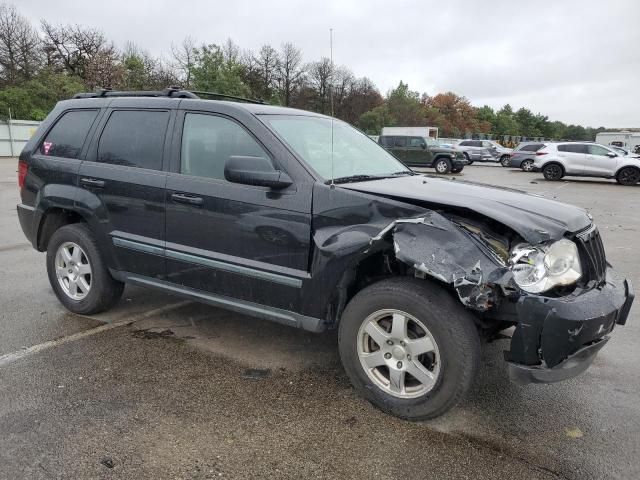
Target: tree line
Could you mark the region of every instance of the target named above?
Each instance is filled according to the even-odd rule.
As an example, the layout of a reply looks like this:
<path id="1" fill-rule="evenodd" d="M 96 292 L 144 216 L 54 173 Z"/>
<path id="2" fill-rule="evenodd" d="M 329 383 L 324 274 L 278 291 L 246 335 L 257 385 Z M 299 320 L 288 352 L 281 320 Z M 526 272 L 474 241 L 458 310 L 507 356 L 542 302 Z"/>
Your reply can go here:
<path id="1" fill-rule="evenodd" d="M 383 96 L 368 77 L 357 77 L 347 66 L 336 66 L 327 58 L 306 62 L 300 49 L 288 41 L 279 46 L 264 45 L 256 51 L 241 49 L 231 38 L 222 44 L 199 43 L 189 36 L 173 46 L 166 56 L 155 57 L 131 42 L 120 49 L 98 29 L 79 25 L 53 24 L 43 19 L 35 26 L 12 5 L 0 4 L 0 118 L 7 118 L 10 108 L 13 118 L 43 120 L 58 100 L 69 98 L 77 92 L 106 87 L 116 90 L 160 90 L 170 86 L 259 99 L 271 104 L 287 106 L 328 114 L 333 110 L 335 116 L 357 126 L 370 134 L 379 134 L 383 126 L 437 126 L 444 137 L 460 137 L 474 135 L 541 137 L 550 139 L 593 140 L 597 132 L 604 130 L 564 124 L 524 108 L 514 111 L 509 104 L 496 111 L 489 106 L 475 107 L 464 97 L 451 92 L 429 95 L 412 90 L 403 82 Z"/>

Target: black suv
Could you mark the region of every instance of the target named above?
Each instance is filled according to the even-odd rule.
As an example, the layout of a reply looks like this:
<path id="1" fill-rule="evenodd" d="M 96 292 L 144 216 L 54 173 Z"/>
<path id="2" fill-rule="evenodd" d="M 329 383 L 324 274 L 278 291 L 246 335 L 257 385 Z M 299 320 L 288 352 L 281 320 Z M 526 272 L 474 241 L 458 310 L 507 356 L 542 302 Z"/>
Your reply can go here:
<path id="1" fill-rule="evenodd" d="M 598 231 L 584 210 L 508 189 L 415 174 L 370 138 L 341 121 L 308 112 L 259 104 L 200 99 L 190 92 L 169 89 L 161 92 L 98 92 L 58 103 L 26 146 L 19 159 L 19 218 L 23 231 L 36 249 L 45 252 L 49 281 L 59 300 L 72 312 L 90 314 L 108 309 L 119 300 L 125 283 L 141 285 L 311 331 L 338 328 L 341 360 L 356 390 L 380 408 L 403 418 L 422 419 L 438 416 L 456 404 L 471 385 L 480 360 L 480 338 L 515 325 L 507 360 L 511 377 L 518 382 L 552 382 L 584 372 L 617 324 L 625 324 L 633 298 L 631 286 L 608 265 Z"/>
<path id="2" fill-rule="evenodd" d="M 439 146 L 435 141 L 418 136 L 403 136 L 399 135 L 387 136 L 378 136 L 378 143 L 389 151 L 406 165 L 414 167 L 427 167 L 434 168 L 438 174 L 457 173 L 461 172 L 468 161 L 462 152 L 451 148 Z"/>

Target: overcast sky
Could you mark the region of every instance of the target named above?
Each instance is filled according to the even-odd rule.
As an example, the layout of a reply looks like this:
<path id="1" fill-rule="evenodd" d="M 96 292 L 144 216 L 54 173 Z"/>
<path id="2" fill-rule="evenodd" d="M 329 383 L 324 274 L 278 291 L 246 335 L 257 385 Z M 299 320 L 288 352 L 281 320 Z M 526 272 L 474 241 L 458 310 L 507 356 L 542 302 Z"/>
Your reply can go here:
<path id="1" fill-rule="evenodd" d="M 487 104 L 496 108 L 508 102 L 516 109 L 522 106 L 547 115 L 550 119 L 596 127 L 640 127 L 640 0 L 549 0 L 527 1 L 510 0 L 378 1 L 321 0 L 317 1 L 257 0 L 184 0 L 179 2 L 159 0 L 13 0 L 14 5 L 33 22 L 43 18 L 55 23 L 76 23 L 98 27 L 120 47 L 129 39 L 155 55 L 168 54 L 171 45 L 190 35 L 200 42 L 221 43 L 230 37 L 243 48 L 256 49 L 267 43 L 277 47 L 284 41 L 290 41 L 302 49 L 306 62 L 329 55 L 329 27 L 334 28 L 334 63 L 347 65 L 356 75 L 371 77 L 383 94 L 403 79 L 414 90 L 433 94 L 450 90 L 467 97 L 476 106 Z"/>

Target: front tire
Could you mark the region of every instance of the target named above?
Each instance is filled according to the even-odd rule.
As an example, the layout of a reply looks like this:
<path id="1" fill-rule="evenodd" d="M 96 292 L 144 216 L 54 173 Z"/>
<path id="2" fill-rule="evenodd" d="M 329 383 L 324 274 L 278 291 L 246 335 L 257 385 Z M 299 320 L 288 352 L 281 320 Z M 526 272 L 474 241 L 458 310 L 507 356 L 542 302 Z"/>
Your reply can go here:
<path id="1" fill-rule="evenodd" d="M 479 336 L 471 314 L 445 290 L 428 281 L 405 278 L 394 278 L 376 283 L 359 292 L 348 304 L 342 316 L 339 328 L 339 350 L 343 365 L 356 391 L 378 408 L 393 415 L 410 420 L 425 420 L 441 415 L 456 405 L 472 385 L 480 359 L 480 347 Z"/>
<path id="2" fill-rule="evenodd" d="M 450 160 L 449 160 L 445 158 L 440 158 L 435 160 L 434 167 L 435 169 L 438 174 L 446 174 L 450 172 L 452 167 Z"/>
<path id="3" fill-rule="evenodd" d="M 628 186 L 636 185 L 640 180 L 640 169 L 633 167 L 625 167 L 620 170 L 616 176 L 616 180 L 619 184 L 623 185 Z"/>
<path id="4" fill-rule="evenodd" d="M 124 288 L 124 284 L 113 279 L 104 263 L 95 239 L 86 225 L 81 223 L 62 226 L 52 236 L 48 244 L 46 261 L 48 277 L 55 294 L 63 305 L 72 312 L 85 315 L 98 313 L 107 310 L 117 303 L 121 296 Z"/>
<path id="5" fill-rule="evenodd" d="M 472 165 L 473 163 L 473 159 L 472 161 L 468 153 L 466 152 L 465 152 L 463 153 L 468 163 L 468 165 Z"/>
<path id="6" fill-rule="evenodd" d="M 503 167 L 507 168 L 510 167 L 510 162 L 511 160 L 509 155 L 503 155 L 501 158 L 500 162 L 502 166 Z"/>

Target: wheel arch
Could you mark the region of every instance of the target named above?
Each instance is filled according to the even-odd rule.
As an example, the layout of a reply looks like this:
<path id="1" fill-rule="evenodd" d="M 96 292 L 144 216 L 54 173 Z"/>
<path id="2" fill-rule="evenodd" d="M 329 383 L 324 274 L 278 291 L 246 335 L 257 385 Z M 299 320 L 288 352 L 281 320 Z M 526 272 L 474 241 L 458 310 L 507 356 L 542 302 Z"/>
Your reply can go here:
<path id="1" fill-rule="evenodd" d="M 618 168 L 613 176 L 615 178 L 617 178 L 618 174 L 623 170 L 627 168 L 631 168 L 636 170 L 640 172 L 640 167 L 636 165 L 628 164 L 624 164 Z"/>
<path id="2" fill-rule="evenodd" d="M 554 164 L 559 165 L 562 170 L 564 176 L 566 173 L 566 169 L 562 163 L 557 160 L 549 160 L 540 167 L 541 172 L 543 170 L 548 166 Z"/>
<path id="3" fill-rule="evenodd" d="M 60 228 L 66 225 L 77 223 L 88 222 L 79 212 L 72 209 L 58 206 L 52 206 L 43 212 L 39 224 L 37 231 L 36 242 L 37 250 L 42 252 L 47 250 L 49 241 L 53 234 Z"/>

